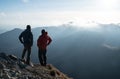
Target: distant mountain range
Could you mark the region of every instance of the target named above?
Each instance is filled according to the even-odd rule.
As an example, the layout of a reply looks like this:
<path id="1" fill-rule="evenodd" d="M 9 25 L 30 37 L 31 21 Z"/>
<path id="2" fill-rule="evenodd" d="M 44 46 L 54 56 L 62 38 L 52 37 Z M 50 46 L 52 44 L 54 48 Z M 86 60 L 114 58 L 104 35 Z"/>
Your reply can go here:
<path id="1" fill-rule="evenodd" d="M 57 67 L 58 69 L 67 74 L 75 79 L 120 79 L 120 49 L 119 51 L 120 45 L 120 39 L 119 34 L 120 36 L 120 30 L 119 25 L 110 24 L 106 25 L 102 24 L 97 26 L 100 28 L 91 29 L 79 28 L 71 26 L 69 27 L 62 26 L 60 27 L 43 27 L 33 28 L 32 30 L 34 37 L 34 44 L 32 48 L 32 53 L 31 57 L 33 62 L 36 63 L 38 63 L 38 53 L 36 43 L 37 39 L 41 33 L 41 29 L 46 29 L 53 40 L 51 44 L 48 48 L 47 57 L 48 55 L 48 63 L 51 63 Z M 21 53 L 23 48 L 22 44 L 19 42 L 18 37 L 22 30 L 18 28 L 17 28 L 10 31 L 0 34 L 0 52 L 5 52 L 14 54 L 17 56 L 21 57 Z"/>

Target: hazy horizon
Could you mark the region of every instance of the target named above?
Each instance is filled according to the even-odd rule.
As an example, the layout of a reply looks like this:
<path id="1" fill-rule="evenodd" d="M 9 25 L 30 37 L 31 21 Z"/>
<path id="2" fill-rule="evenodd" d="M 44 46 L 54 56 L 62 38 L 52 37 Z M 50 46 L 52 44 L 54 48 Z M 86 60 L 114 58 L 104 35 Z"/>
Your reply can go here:
<path id="1" fill-rule="evenodd" d="M 55 26 L 68 23 L 71 22 L 73 22 L 73 24 L 78 26 L 82 26 L 86 27 L 86 24 L 101 23 L 105 24 L 116 23 L 120 23 L 120 9 L 119 0 L 82 0 L 56 0 L 49 1 L 47 0 L 11 0 L 0 0 L 0 29 L 16 28 L 22 28 L 24 29 L 27 24 L 29 24 L 34 27 L 43 26 Z"/>

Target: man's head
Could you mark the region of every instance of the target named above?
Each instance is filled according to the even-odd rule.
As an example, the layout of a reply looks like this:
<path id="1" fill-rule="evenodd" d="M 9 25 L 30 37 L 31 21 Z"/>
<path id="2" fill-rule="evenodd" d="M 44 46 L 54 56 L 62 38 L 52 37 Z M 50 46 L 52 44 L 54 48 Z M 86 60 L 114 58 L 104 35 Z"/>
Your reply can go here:
<path id="1" fill-rule="evenodd" d="M 41 32 L 43 35 L 45 33 L 45 29 L 42 29 Z"/>
<path id="2" fill-rule="evenodd" d="M 31 26 L 29 25 L 27 25 L 26 28 L 27 29 L 31 30 Z"/>

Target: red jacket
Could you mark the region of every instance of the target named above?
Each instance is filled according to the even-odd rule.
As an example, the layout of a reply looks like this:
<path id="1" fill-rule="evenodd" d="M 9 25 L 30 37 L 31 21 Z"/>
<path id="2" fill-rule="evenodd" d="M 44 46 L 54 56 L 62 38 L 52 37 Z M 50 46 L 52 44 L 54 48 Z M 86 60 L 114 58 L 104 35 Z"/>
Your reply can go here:
<path id="1" fill-rule="evenodd" d="M 50 44 L 52 40 L 47 34 L 48 33 L 45 33 L 40 36 L 39 37 L 37 41 L 37 45 L 39 49 L 42 49 L 44 50 L 48 47 L 46 46 Z"/>

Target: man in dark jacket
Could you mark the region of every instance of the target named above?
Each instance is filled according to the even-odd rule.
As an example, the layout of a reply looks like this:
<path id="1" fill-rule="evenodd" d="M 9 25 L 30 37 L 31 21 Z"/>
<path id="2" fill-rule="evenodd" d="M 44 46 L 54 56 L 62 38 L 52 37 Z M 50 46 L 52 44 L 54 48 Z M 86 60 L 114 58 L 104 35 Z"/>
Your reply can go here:
<path id="1" fill-rule="evenodd" d="M 51 43 L 52 39 L 47 35 L 47 31 L 46 33 L 44 29 L 40 32 L 42 33 L 39 37 L 37 41 L 37 45 L 39 50 L 38 51 L 39 62 L 40 62 L 42 66 L 46 66 L 47 62 L 46 61 L 47 59 L 46 54 L 47 50 L 47 46 Z"/>
<path id="2" fill-rule="evenodd" d="M 31 31 L 31 26 L 29 25 L 27 25 L 25 30 L 20 34 L 19 38 L 20 42 L 24 45 L 24 47 L 22 55 L 22 60 L 25 60 L 25 55 L 27 50 L 27 59 L 26 63 L 29 64 L 30 64 L 30 58 L 31 52 L 31 48 L 33 44 L 33 35 Z"/>

